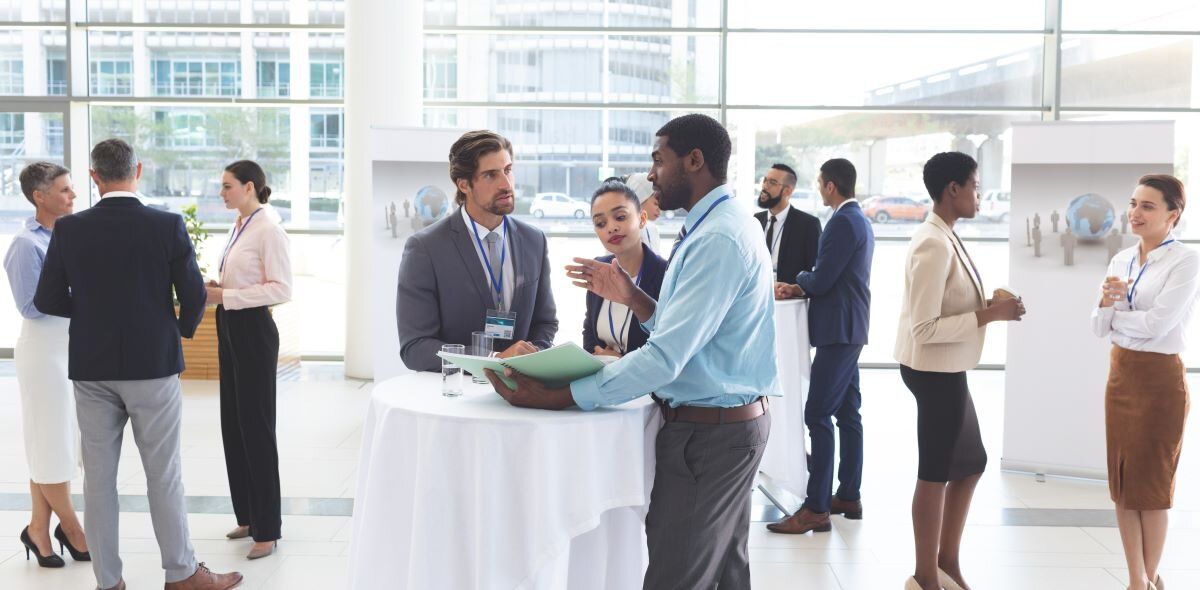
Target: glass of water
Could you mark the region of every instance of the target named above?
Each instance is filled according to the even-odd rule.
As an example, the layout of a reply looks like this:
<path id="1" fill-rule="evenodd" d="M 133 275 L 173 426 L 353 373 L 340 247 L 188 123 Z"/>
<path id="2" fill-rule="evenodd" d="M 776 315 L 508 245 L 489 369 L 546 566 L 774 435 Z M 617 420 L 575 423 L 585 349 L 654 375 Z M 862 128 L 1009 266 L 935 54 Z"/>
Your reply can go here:
<path id="1" fill-rule="evenodd" d="M 463 376 L 462 369 L 458 366 L 451 363 L 445 359 L 442 359 L 442 395 L 446 397 L 457 397 L 462 395 L 463 391 Z M 442 352 L 453 354 L 465 354 L 465 346 L 460 344 L 444 344 L 441 348 Z"/>
<path id="2" fill-rule="evenodd" d="M 494 349 L 494 338 L 483 331 L 472 332 L 472 345 L 469 354 L 480 356 L 490 356 Z M 472 382 L 478 384 L 484 384 L 489 383 L 485 375 L 481 374 L 478 375 L 472 374 Z"/>

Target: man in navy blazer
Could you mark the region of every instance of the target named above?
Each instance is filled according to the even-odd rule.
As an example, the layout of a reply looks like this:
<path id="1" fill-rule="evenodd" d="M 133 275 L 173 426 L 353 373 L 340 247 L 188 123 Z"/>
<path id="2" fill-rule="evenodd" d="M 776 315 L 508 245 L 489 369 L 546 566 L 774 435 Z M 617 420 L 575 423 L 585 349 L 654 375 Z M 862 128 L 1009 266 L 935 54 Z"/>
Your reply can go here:
<path id="1" fill-rule="evenodd" d="M 33 302 L 42 313 L 70 318 L 68 375 L 74 384 L 84 470 L 85 525 L 92 564 L 99 588 L 125 588 L 119 554 L 117 475 L 125 424 L 130 421 L 146 477 L 147 494 L 168 590 L 225 590 L 241 583 L 241 574 L 215 574 L 196 560 L 189 536 L 180 457 L 182 394 L 178 375 L 184 368 L 180 337 L 192 337 L 204 313 L 206 291 L 182 217 L 143 206 L 136 193 L 142 167 L 129 143 L 111 138 L 93 147 L 91 175 L 102 197 L 92 208 L 57 220 Z M 174 311 L 173 296 L 179 300 L 179 317 Z"/>
<path id="2" fill-rule="evenodd" d="M 846 159 L 832 159 L 822 165 L 818 179 L 824 203 L 836 209 L 820 238 L 816 263 L 813 271 L 798 273 L 796 285 L 776 284 L 776 298 L 809 296 L 809 343 L 816 348 L 805 412 L 805 422 L 812 438 L 807 497 L 800 510 L 781 522 L 768 525 L 769 531 L 800 535 L 809 531 L 826 532 L 831 530 L 830 514 L 841 514 L 850 519 L 862 519 L 861 486 L 863 459 L 863 434 L 861 418 L 858 361 L 862 348 L 867 342 L 870 305 L 869 283 L 874 241 L 873 229 L 854 197 L 856 170 Z M 833 417 L 840 433 L 839 487 L 835 496 L 832 489 L 834 453 Z"/>

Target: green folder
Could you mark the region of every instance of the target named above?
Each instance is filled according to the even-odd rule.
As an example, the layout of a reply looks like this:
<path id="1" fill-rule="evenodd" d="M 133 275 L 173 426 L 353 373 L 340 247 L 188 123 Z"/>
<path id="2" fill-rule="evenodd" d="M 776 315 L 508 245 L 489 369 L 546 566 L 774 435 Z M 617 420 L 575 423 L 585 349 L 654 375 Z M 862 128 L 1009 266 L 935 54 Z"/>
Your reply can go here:
<path id="1" fill-rule="evenodd" d="M 504 377 L 503 372 L 506 367 L 542 382 L 551 387 L 562 387 L 577 379 L 594 374 L 604 367 L 609 357 L 604 359 L 587 353 L 577 344 L 568 342 L 535 353 L 504 359 L 438 352 L 438 356 L 472 374 L 482 376 L 484 369 L 490 369 L 498 374 L 509 387 L 516 388 L 516 382 L 510 378 Z"/>

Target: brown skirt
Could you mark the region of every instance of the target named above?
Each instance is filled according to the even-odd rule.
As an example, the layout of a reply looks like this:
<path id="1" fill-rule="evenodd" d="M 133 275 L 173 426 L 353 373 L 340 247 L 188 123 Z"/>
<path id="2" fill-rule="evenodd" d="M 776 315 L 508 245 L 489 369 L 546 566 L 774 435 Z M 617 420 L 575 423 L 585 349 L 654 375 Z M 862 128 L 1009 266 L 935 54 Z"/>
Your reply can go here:
<path id="1" fill-rule="evenodd" d="M 1184 365 L 1179 355 L 1134 351 L 1113 346 L 1105 400 L 1108 475 L 1111 499 L 1119 505 L 1129 510 L 1161 510 L 1171 508 L 1176 474 L 1189 401 Z"/>

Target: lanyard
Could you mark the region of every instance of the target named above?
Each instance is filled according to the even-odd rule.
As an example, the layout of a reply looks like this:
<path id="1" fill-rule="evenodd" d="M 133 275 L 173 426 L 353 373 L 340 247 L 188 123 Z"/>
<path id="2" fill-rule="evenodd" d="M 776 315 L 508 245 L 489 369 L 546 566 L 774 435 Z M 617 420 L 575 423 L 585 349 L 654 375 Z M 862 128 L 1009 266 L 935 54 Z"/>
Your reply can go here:
<path id="1" fill-rule="evenodd" d="M 473 218 L 471 219 L 475 239 L 477 243 L 483 259 L 491 283 L 495 291 L 496 295 L 497 306 L 503 309 L 504 305 L 503 296 L 503 287 L 504 279 L 503 275 L 507 246 L 507 217 L 504 217 L 502 223 L 503 230 L 501 235 L 502 247 L 500 262 L 500 267 L 498 271 L 498 280 L 496 271 L 491 266 L 488 254 L 484 247 L 483 243 L 479 236 L 477 225 Z"/>
<path id="2" fill-rule="evenodd" d="M 244 233 L 247 227 L 256 215 L 264 209 L 260 207 L 253 212 L 240 227 L 240 228 L 231 233 L 231 239 L 224 251 L 219 266 L 219 272 L 223 272 L 223 269 L 226 263 L 227 258 L 232 248 Z"/>
<path id="3" fill-rule="evenodd" d="M 1149 255 L 1147 255 L 1147 262 L 1142 266 L 1127 295 L 1127 299 L 1132 311 L 1134 308 L 1134 296 L 1138 285 L 1144 273 L 1150 264 Z M 1137 259 L 1136 254 L 1130 261 L 1127 271 L 1127 278 L 1131 278 L 1134 261 Z M 1175 241 L 1174 239 L 1167 239 L 1154 249 L 1156 250 Z"/>
<path id="4" fill-rule="evenodd" d="M 631 308 L 627 308 L 626 315 L 620 333 L 616 332 L 612 311 L 613 302 L 609 301 L 607 309 L 608 313 L 608 320 L 610 328 L 610 332 L 613 336 L 614 341 L 616 342 L 621 355 L 625 355 L 628 344 L 628 338 L 622 345 L 622 335 L 625 334 L 632 314 Z M 635 280 L 635 285 L 640 288 L 641 270 Z"/>
<path id="5" fill-rule="evenodd" d="M 712 211 L 719 205 L 730 198 L 730 195 L 725 195 L 715 201 L 696 222 L 693 226 L 691 232 L 687 231 L 686 222 L 680 233 L 680 238 L 673 246 L 671 254 L 672 259 L 676 252 L 686 239 L 690 235 L 698 228 Z"/>

